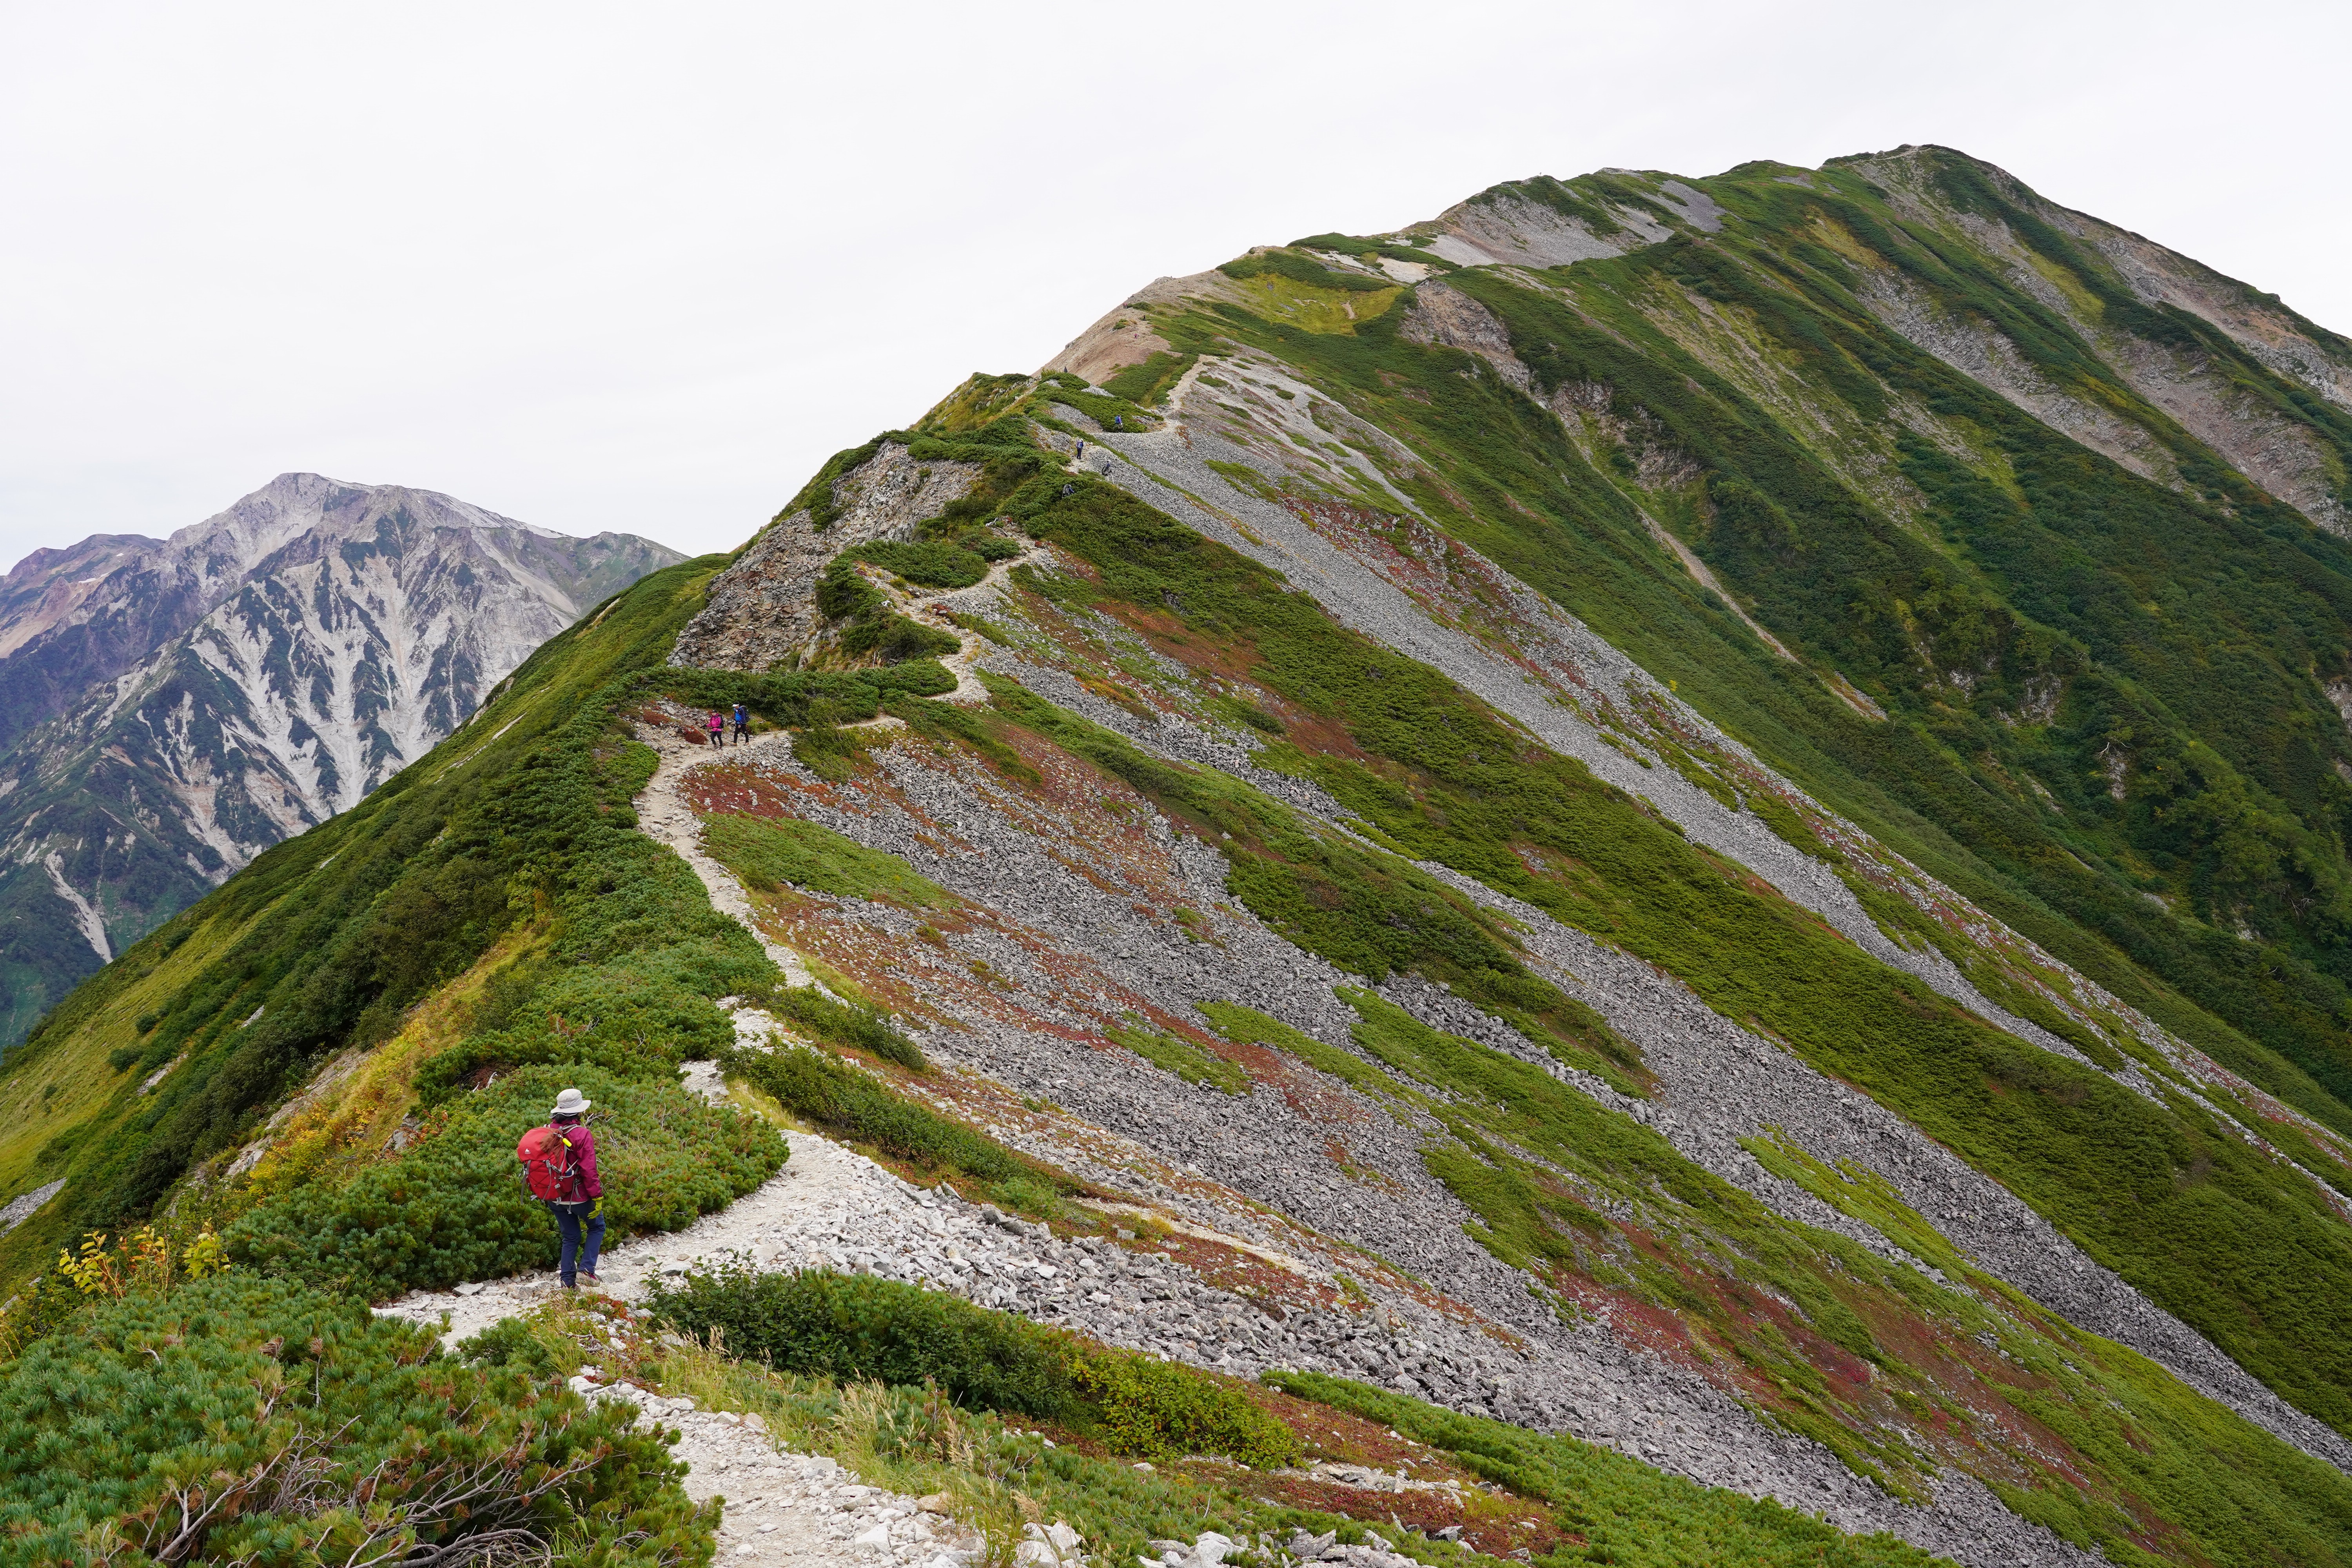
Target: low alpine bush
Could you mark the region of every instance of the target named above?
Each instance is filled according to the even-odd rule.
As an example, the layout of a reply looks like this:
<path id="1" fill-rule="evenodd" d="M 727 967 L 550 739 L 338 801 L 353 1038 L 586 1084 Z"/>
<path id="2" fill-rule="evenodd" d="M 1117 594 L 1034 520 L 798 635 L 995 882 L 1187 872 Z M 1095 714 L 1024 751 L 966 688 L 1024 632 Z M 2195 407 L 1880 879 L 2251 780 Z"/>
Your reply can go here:
<path id="1" fill-rule="evenodd" d="M 762 1360 L 780 1371 L 851 1381 L 937 1386 L 961 1404 L 1052 1420 L 1099 1437 L 1113 1452 L 1137 1458 L 1219 1454 L 1261 1468 L 1286 1465 L 1298 1456 L 1300 1442 L 1290 1428 L 1234 1387 L 1181 1365 L 1100 1347 L 1019 1316 L 982 1308 L 953 1296 L 886 1279 L 814 1270 L 786 1274 L 737 1269 L 690 1277 L 676 1288 L 657 1289 L 651 1309 L 679 1329 L 700 1337 L 717 1331 L 717 1342 L 735 1356 Z"/>
<path id="2" fill-rule="evenodd" d="M 770 1053 L 742 1051 L 730 1058 L 730 1071 L 775 1097 L 787 1109 L 838 1136 L 859 1142 L 931 1171 L 965 1173 L 986 1184 L 1036 1180 L 1043 1173 L 985 1135 L 896 1094 L 877 1079 L 809 1047 L 789 1047 Z"/>
<path id="3" fill-rule="evenodd" d="M 469 1080 L 485 1070 L 504 1074 L 522 1066 L 582 1063 L 625 1079 L 669 1080 L 681 1061 L 710 1058 L 733 1040 L 732 1021 L 710 1000 L 707 978 L 679 972 L 671 949 L 657 949 L 602 964 L 571 969 L 538 987 L 501 1026 L 482 1030 L 430 1058 L 417 1072 L 416 1088 L 426 1106 L 442 1103 L 468 1086 Z"/>
<path id="4" fill-rule="evenodd" d="M 688 1501 L 660 1437 L 632 1430 L 626 1406 L 590 1405 L 554 1379 L 443 1358 L 431 1330 L 373 1317 L 362 1306 L 293 1283 L 234 1270 L 169 1292 L 100 1299 L 63 1331 L 31 1346 L 0 1373 L 0 1560 L 31 1568 L 122 1560 L 189 1565 L 268 1563 L 275 1567 L 561 1559 L 621 1568 L 699 1568 L 711 1561 L 715 1516 Z"/>
<path id="5" fill-rule="evenodd" d="M 916 871 L 901 856 L 866 847 L 819 824 L 790 817 L 761 817 L 720 811 L 703 820 L 702 839 L 704 850 L 752 889 L 777 893 L 791 886 L 830 896 L 871 899 L 926 910 L 953 909 L 961 900 Z"/>
<path id="6" fill-rule="evenodd" d="M 461 1281 L 496 1278 L 551 1263 L 556 1241 L 553 1220 L 524 1189 L 513 1147 L 523 1131 L 541 1122 L 560 1089 L 578 1086 L 596 1105 L 592 1118 L 612 1240 L 635 1231 L 677 1229 L 766 1181 L 789 1157 L 782 1136 L 765 1121 L 702 1100 L 670 1083 L 630 1082 L 592 1067 L 528 1067 L 455 1102 L 418 1144 L 401 1157 L 367 1168 L 341 1185 L 303 1187 L 245 1214 L 223 1236 L 233 1259 L 380 1300 L 412 1288 L 445 1289 Z"/>
<path id="7" fill-rule="evenodd" d="M 852 553 L 856 558 L 868 561 L 915 584 L 942 588 L 961 588 L 978 583 L 987 571 L 987 561 L 973 551 L 943 542 L 929 541 L 908 542 L 884 541 L 859 546 Z"/>
<path id="8" fill-rule="evenodd" d="M 1176 1458 L 1199 1454 L 1223 1455 L 1260 1469 L 1292 1464 L 1300 1452 L 1300 1440 L 1292 1429 L 1234 1388 L 1181 1365 L 1127 1352 L 1089 1350 L 1073 1358 L 1068 1370 L 1107 1445 L 1116 1453 L 1140 1457 Z"/>
<path id="9" fill-rule="evenodd" d="M 488 1366 L 510 1367 L 536 1377 L 554 1377 L 562 1371 L 551 1352 L 520 1319 L 504 1318 L 455 1346 L 459 1358 Z"/>
<path id="10" fill-rule="evenodd" d="M 919 1073 L 928 1071 L 928 1062 L 918 1044 L 896 1027 L 887 1016 L 874 1008 L 838 1001 L 811 986 L 787 988 L 778 994 L 772 1009 L 778 1016 L 793 1021 L 830 1044 L 860 1049 Z"/>
<path id="11" fill-rule="evenodd" d="M 1049 1332 L 1018 1317 L 982 1309 L 952 1296 L 876 1278 L 809 1270 L 787 1274 L 738 1269 L 690 1277 L 680 1287 L 656 1289 L 649 1303 L 655 1314 L 697 1337 L 719 1330 L 719 1342 L 733 1355 L 766 1360 L 780 1370 L 846 1381 L 874 1381 L 904 1385 L 935 1384 L 961 1405 L 1013 1411 L 1044 1419 L 1070 1419 L 1080 1408 L 1061 1347 Z"/>

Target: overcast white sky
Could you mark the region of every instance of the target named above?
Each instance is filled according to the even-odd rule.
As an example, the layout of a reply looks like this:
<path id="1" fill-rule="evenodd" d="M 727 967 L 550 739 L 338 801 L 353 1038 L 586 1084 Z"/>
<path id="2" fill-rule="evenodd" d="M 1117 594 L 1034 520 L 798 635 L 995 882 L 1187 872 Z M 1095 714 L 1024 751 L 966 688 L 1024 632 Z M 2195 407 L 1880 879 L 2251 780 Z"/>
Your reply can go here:
<path id="1" fill-rule="evenodd" d="M 737 545 L 832 451 L 913 419 L 971 370 L 1030 370 L 1140 281 L 1205 268 L 1255 243 L 1400 226 L 1504 178 L 1624 165 L 1704 175 L 1759 156 L 1811 165 L 1840 153 L 1937 141 L 1996 161 L 2051 197 L 2138 230 L 2352 331 L 2352 177 L 2340 72 L 2352 47 L 2352 5 L 2273 4 L 1487 4 L 887 5 L 118 4 L 0 0 L 0 563 L 100 531 L 168 534 L 290 468 L 434 489 L 563 531 L 634 531 L 691 552 Z"/>

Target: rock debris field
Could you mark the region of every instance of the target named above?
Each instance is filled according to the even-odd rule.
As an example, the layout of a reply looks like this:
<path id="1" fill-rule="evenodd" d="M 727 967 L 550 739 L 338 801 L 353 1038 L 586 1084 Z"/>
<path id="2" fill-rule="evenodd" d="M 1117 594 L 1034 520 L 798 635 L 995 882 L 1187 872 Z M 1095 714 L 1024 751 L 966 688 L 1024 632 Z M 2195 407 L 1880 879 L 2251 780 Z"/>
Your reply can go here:
<path id="1" fill-rule="evenodd" d="M 1791 1134 L 1818 1159 L 1852 1159 L 1889 1180 L 1908 1204 L 1986 1267 L 2072 1321 L 2147 1354 L 2196 1389 L 2325 1462 L 2352 1469 L 2352 1443 L 2273 1394 L 2203 1337 L 2089 1258 L 2021 1200 L 1894 1114 L 1713 1012 L 1684 987 L 1635 960 L 1439 865 L 1421 868 L 1514 919 L 1535 936 L 1538 968 L 1635 1041 L 1664 1080 L 1656 1106 L 1627 1101 L 1588 1076 L 1575 1075 L 1579 1089 L 1656 1127 L 1687 1156 L 1798 1221 L 1845 1234 L 1884 1256 L 1898 1252 L 1886 1239 L 1764 1171 L 1736 1142 L 1774 1127 Z M 1283 509 L 1230 485 L 1192 449 L 1225 458 L 1247 456 L 1210 437 L 1194 442 L 1166 433 L 1097 437 L 1128 461 L 1103 460 L 1103 475 L 1204 533 L 1282 572 L 1341 620 L 1400 652 L 1430 663 L 1620 787 L 1650 799 L 1695 838 L 1748 866 L 1871 952 L 2032 1043 L 2081 1062 L 2071 1046 L 1989 1004 L 1940 956 L 1895 946 L 1822 865 L 1783 844 L 1752 815 L 1725 808 L 1669 769 L 1639 769 L 1570 710 L 1546 700 L 1526 673 L 1427 612 Z M 1319 792 L 1251 764 L 1244 752 L 1182 725 L 1151 725 L 1066 680 L 1055 700 L 1163 754 L 1221 768 L 1338 825 L 1347 815 Z M 1580 667 L 1596 684 L 1648 686 L 1654 700 L 1670 696 L 1580 624 L 1520 589 L 1528 626 L 1555 667 Z M 1535 1060 L 1525 1042 L 1445 997 L 1443 1026 Z M 1261 538 L 1244 538 L 1189 498 L 1211 494 Z M 1681 710 L 1688 723 L 1723 738 L 1694 712 Z"/>
<path id="2" fill-rule="evenodd" d="M 1701 1481 L 1777 1499 L 1850 1530 L 1885 1529 L 1969 1564 L 2089 1562 L 2043 1530 L 2018 1519 L 1971 1478 L 1945 1474 L 1927 1508 L 1899 1504 L 1807 1439 L 1769 1430 L 1705 1377 L 1621 1342 L 1605 1321 L 1566 1329 L 1530 1301 L 1520 1278 L 1462 1235 L 1463 1212 L 1420 1165 L 1417 1134 L 1365 1100 L 1349 1132 L 1375 1130 L 1383 1173 L 1411 1188 L 1396 1202 L 1336 1177 L 1321 1157 L 1266 1159 L 1310 1132 L 1275 1094 L 1192 1094 L 1121 1051 L 1087 1050 L 984 1020 L 929 1033 L 925 1045 L 947 1072 L 980 1070 L 1024 1094 L 1052 1095 L 1097 1136 L 1066 1146 L 1008 1126 L 990 1131 L 1030 1152 L 1150 1199 L 1176 1216 L 1258 1249 L 1289 1247 L 1306 1276 L 1330 1279 L 1329 1245 L 1251 1201 L 1411 1264 L 1491 1323 L 1437 1308 L 1375 1271 L 1364 1274 L 1365 1310 L 1294 1304 L 1268 1308 L 1216 1287 L 1150 1246 L 1068 1237 L 942 1189 L 923 1190 L 821 1135 L 791 1132 L 792 1159 L 778 1177 L 685 1230 L 617 1244 L 599 1268 L 605 1292 L 635 1302 L 656 1280 L 713 1266 L 857 1270 L 945 1290 L 1123 1346 L 1246 1377 L 1274 1366 L 1353 1377 L 1545 1430 L 1570 1430 Z M 1325 1037 L 1346 1038 L 1330 987 L 1350 979 L 1240 916 L 1223 947 L 1265 971 L 1244 984 L 1207 948 L 1160 931 L 1039 853 L 1037 840 L 967 790 L 938 802 L 986 854 L 958 864 L 867 819 L 830 823 L 999 908 L 1044 899 L 1145 994 L 1237 996 Z M 679 1424 L 691 1494 L 729 1498 L 724 1562 L 963 1562 L 978 1546 L 915 1500 L 870 1490 L 721 1413 L 697 1412 Z M 699 849 L 698 820 L 677 794 L 682 773 L 721 760 L 793 769 L 782 736 L 719 754 L 653 731 L 662 763 L 637 804 L 642 825 L 689 859 L 723 910 L 757 930 L 743 890 Z M 452 1342 L 546 1299 L 554 1282 L 543 1275 L 407 1296 L 382 1310 L 427 1324 L 446 1316 Z M 1484 1034 L 1445 994 L 1390 985 L 1391 999 L 1444 1026 Z M 955 781 L 881 748 L 875 756 L 904 785 L 955 795 Z M 1214 852 L 1160 835 L 1191 879 L 1215 880 Z M 762 1013 L 737 1009 L 738 1037 L 758 1042 L 775 1026 Z M 709 1064 L 691 1065 L 686 1081 L 716 1099 L 726 1091 Z M 1033 1563 L 1064 1560 L 1042 1533 L 1021 1544 Z M 809 975 L 798 956 L 761 935 L 793 981 Z M 1144 1158 L 1099 1163 L 1106 1144 Z"/>

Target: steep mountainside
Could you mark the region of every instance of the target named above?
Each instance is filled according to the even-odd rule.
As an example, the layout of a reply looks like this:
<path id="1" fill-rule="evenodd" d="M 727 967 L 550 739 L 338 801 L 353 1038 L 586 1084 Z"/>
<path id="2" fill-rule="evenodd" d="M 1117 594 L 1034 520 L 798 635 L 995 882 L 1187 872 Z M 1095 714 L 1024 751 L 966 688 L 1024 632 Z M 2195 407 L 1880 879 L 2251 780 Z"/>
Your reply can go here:
<path id="1" fill-rule="evenodd" d="M 20 563 L 0 596 L 0 684 L 11 744 L 0 759 L 0 1039 L 8 1044 L 74 982 L 271 845 L 345 809 L 463 722 L 488 689 L 588 605 L 677 557 L 646 540 L 610 533 L 581 541 L 530 527 L 431 492 L 289 474 L 167 542 L 104 535 Z"/>
<path id="2" fill-rule="evenodd" d="M 1292 1436 L 1244 1452 L 1200 1426 L 1173 1451 L 1056 1426 L 1072 1451 L 1161 1458 L 1162 1476 L 1055 1493 L 938 1435 L 908 1438 L 1018 1529 L 1049 1494 L 1100 1563 L 1143 1549 L 1149 1486 L 1212 1486 L 1186 1529 L 1304 1525 L 1286 1551 L 1393 1568 L 1475 1552 L 1552 1561 L 2352 1563 L 2352 964 L 2346 949 L 2352 686 L 2352 347 L 2266 298 L 1938 148 L 1829 164 L 1517 182 L 1392 236 L 1319 236 L 1139 290 L 1035 375 L 974 375 L 915 425 L 835 456 L 743 551 L 658 572 L 548 641 L 457 734 L 347 812 L 271 850 L 82 984 L 2 1068 L 0 1279 L 30 1280 L 0 1340 L 63 1321 L 56 1254 L 89 1229 L 215 1234 L 235 1264 L 478 1328 L 530 1300 L 521 1276 L 549 1244 L 511 1201 L 518 1095 L 577 1078 L 631 1117 L 683 1081 L 793 1127 L 793 1164 L 699 1226 L 615 1252 L 604 1289 L 674 1311 L 679 1267 L 737 1260 L 688 1292 L 733 1347 L 795 1363 L 779 1292 L 844 1290 L 867 1344 L 957 1298 L 1222 1373 Z M 793 1169 L 849 1170 L 847 1143 L 929 1191 L 793 1187 Z M 705 705 L 744 701 L 761 733 L 718 754 L 680 731 Z M 1346 1415 L 1416 1453 L 1344 1474 Z M 1398 1477 L 1432 1454 L 1496 1489 L 1410 1494 Z M 646 1163 L 618 1202 L 652 1207 L 693 1171 Z M 1729 1494 L 1773 1499 L 1845 1534 L 1775 1510 L 1700 1516 Z M 936 1293 L 857 1296 L 853 1273 Z M 632 1352 L 563 1328 L 606 1368 Z"/>
<path id="3" fill-rule="evenodd" d="M 1218 338 L 1298 379 L 1287 399 L 1247 384 L 1184 387 L 1189 429 L 1276 468 L 1268 484 L 1328 517 L 1421 516 L 1574 614 L 1820 798 L 2270 1089 L 2331 1119 L 2352 1087 L 2345 832 L 2352 801 L 2343 499 L 2352 451 L 2352 347 L 2272 300 L 2120 231 L 2042 201 L 1997 170 L 1930 148 L 1805 170 L 1757 165 L 1699 183 L 1618 174 L 1499 187 L 1384 245 L 1330 237 L 1144 291 L 1059 360 L 1135 390 L 1165 384 Z M 1417 379 L 1444 349 L 1461 353 L 1444 398 Z"/>

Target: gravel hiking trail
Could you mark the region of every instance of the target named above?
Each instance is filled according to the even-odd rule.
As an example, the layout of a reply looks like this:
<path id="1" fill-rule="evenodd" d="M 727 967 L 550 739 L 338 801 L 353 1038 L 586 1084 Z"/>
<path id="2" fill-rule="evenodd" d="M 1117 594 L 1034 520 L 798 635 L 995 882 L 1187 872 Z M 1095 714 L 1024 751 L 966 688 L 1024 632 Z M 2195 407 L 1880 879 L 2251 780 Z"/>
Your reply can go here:
<path id="1" fill-rule="evenodd" d="M 733 1261 L 782 1271 L 806 1267 L 862 1269 L 970 1293 L 974 1279 L 1001 1280 L 986 1293 L 1008 1306 L 1027 1289 L 1049 1297 L 1069 1292 L 1065 1268 L 1029 1254 L 1041 1236 L 1048 1251 L 1055 1247 L 1046 1228 L 917 1189 L 866 1158 L 815 1134 L 792 1131 L 792 1158 L 777 1177 L 685 1230 L 619 1241 L 599 1259 L 603 1293 L 635 1305 L 659 1279 Z M 675 1426 L 690 1498 L 725 1500 L 718 1561 L 748 1568 L 882 1563 L 958 1568 L 987 1554 L 979 1533 L 947 1515 L 940 1500 L 919 1500 L 867 1486 L 832 1458 L 782 1450 L 756 1415 L 710 1410 L 604 1378 L 591 1365 L 572 1384 L 588 1397 L 635 1402 L 640 1425 Z M 635 803 L 643 830 L 680 855 L 700 878 L 715 907 L 751 931 L 793 986 L 818 984 L 796 953 L 762 935 L 740 884 L 701 849 L 699 821 L 675 793 L 683 774 L 754 748 L 790 747 L 789 732 L 778 730 L 722 749 L 685 741 L 676 724 L 638 730 L 660 755 L 656 773 Z M 552 1269 L 407 1295 L 378 1310 L 379 1314 L 441 1327 L 446 1346 L 551 1299 L 559 1289 Z M 977 636 L 947 624 L 943 605 L 991 597 L 1013 568 L 1041 554 L 1033 548 L 967 589 L 919 598 L 882 584 L 899 613 L 959 633 L 960 649 L 942 660 L 959 684 L 940 700 L 983 701 L 988 694 L 971 668 L 986 647 Z M 1078 1560 L 1069 1531 L 1033 1530 L 1017 1556 L 1034 1564 Z M 732 1007 L 738 1040 L 757 1044 L 779 1030 L 773 1019 L 753 1006 Z M 714 1062 L 695 1062 L 682 1071 L 686 1086 L 716 1100 L 727 1096 Z"/>

